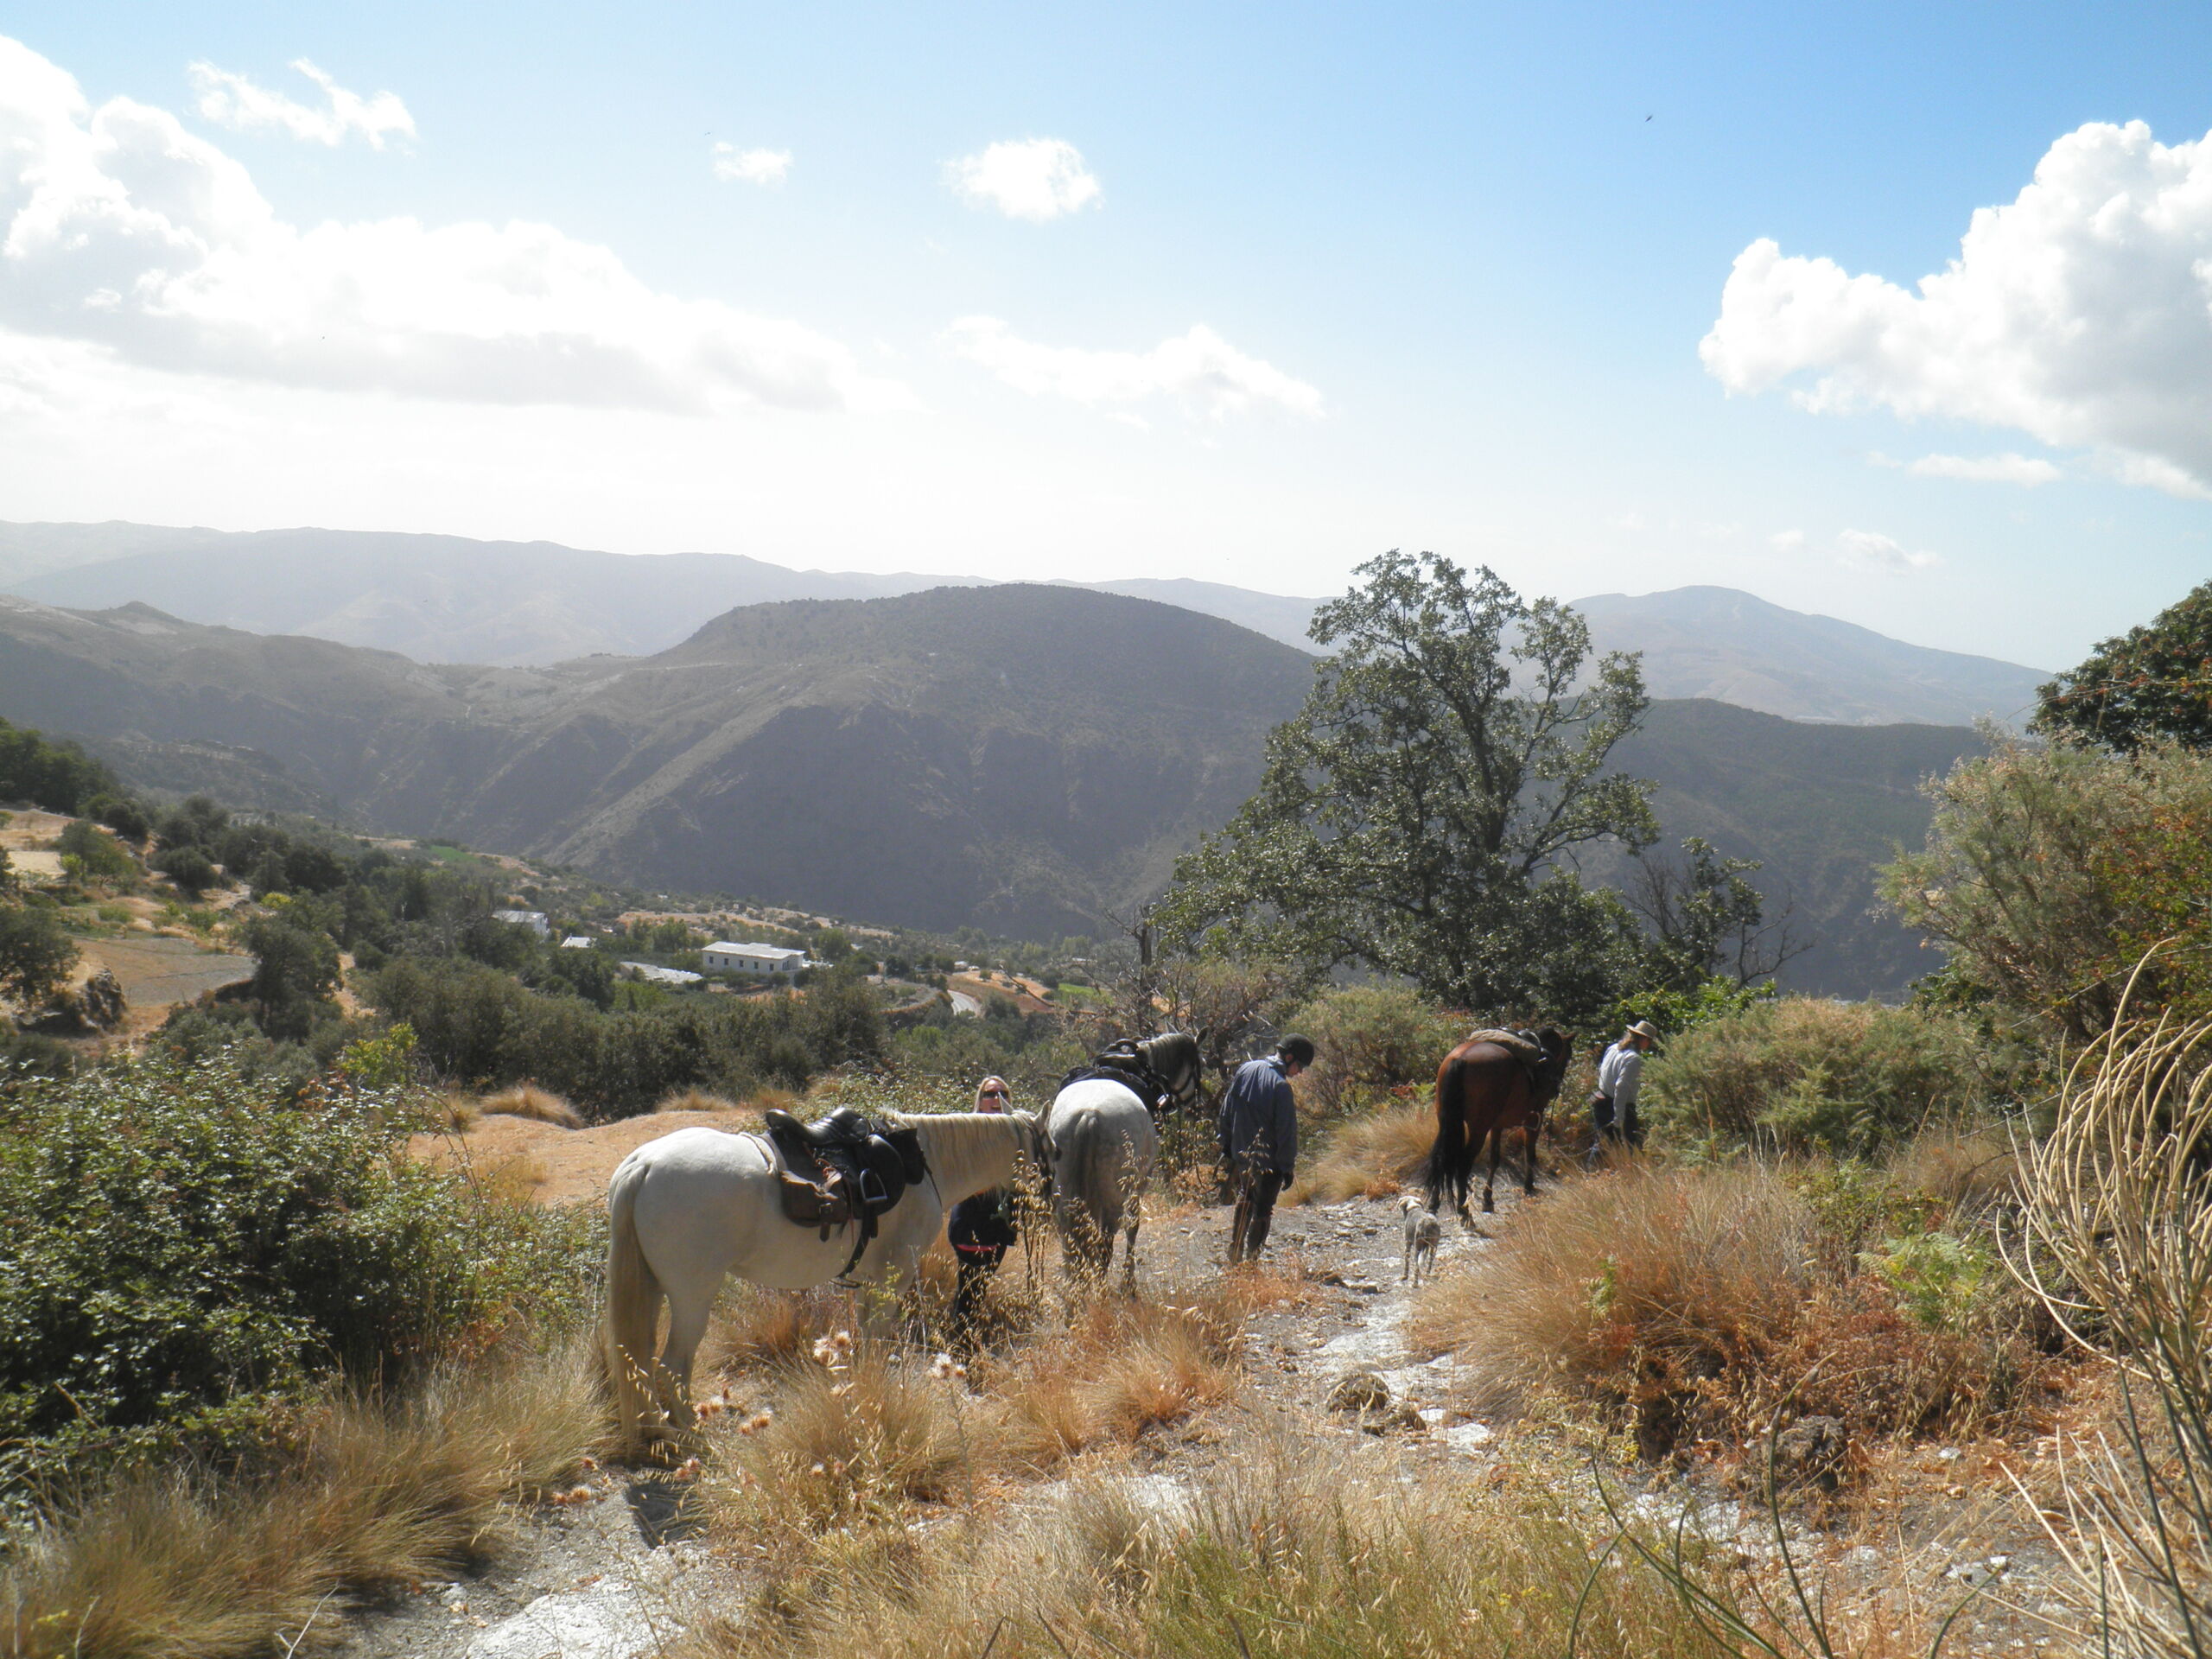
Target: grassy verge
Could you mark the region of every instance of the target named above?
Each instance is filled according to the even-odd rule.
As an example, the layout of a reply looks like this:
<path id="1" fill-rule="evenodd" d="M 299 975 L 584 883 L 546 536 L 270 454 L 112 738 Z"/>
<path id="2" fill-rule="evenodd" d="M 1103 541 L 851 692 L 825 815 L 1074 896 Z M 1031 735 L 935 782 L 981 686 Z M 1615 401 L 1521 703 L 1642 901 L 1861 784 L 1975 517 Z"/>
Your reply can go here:
<path id="1" fill-rule="evenodd" d="M 552 1353 L 443 1368 L 397 1402 L 336 1391 L 302 1403 L 293 1415 L 289 1452 L 258 1478 L 226 1478 L 187 1465 L 121 1477 L 57 1505 L 18 1533 L 0 1572 L 0 1651 L 12 1659 L 158 1655 L 166 1659 L 239 1659 L 321 1645 L 350 1601 L 370 1592 L 439 1576 L 499 1552 L 512 1503 L 541 1496 L 575 1478 L 603 1436 L 603 1412 L 586 1347 L 572 1344 Z"/>

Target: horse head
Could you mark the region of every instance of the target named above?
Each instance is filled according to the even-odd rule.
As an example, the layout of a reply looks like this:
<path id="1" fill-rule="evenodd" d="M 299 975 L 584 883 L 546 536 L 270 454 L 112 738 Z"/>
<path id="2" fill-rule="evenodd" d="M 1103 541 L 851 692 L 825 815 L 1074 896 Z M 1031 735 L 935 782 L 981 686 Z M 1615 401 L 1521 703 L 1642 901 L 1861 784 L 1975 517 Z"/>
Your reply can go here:
<path id="1" fill-rule="evenodd" d="M 1545 1101 L 1555 1098 L 1563 1084 L 1572 1056 L 1573 1040 L 1570 1035 L 1552 1027 L 1543 1027 L 1536 1033 L 1541 1058 L 1535 1068 L 1535 1081 Z"/>
<path id="2" fill-rule="evenodd" d="M 1203 1062 L 1198 1039 L 1189 1033 L 1173 1032 L 1159 1034 L 1136 1046 L 1147 1068 L 1160 1080 L 1175 1110 L 1188 1111 L 1203 1099 Z"/>

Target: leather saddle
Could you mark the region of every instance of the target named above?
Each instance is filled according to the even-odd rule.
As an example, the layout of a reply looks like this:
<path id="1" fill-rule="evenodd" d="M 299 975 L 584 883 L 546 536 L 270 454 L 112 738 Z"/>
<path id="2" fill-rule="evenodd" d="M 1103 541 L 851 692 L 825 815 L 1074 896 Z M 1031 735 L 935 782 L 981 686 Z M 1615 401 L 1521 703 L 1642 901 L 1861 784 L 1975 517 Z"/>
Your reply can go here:
<path id="1" fill-rule="evenodd" d="M 817 1228 L 823 1241 L 834 1230 L 856 1220 L 861 1224 L 852 1262 L 875 1236 L 877 1219 L 897 1205 L 910 1186 L 925 1178 L 928 1170 L 918 1133 L 842 1106 L 810 1126 L 782 1109 L 771 1109 L 763 1115 L 766 1137 L 778 1161 L 779 1189 L 785 1216 L 794 1224 Z"/>

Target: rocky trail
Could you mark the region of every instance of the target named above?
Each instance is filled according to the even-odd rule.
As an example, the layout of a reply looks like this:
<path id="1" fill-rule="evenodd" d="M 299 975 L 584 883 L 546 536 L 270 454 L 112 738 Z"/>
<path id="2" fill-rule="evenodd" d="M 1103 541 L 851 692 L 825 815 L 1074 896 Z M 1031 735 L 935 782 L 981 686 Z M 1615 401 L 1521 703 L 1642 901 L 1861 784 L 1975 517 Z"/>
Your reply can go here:
<path id="1" fill-rule="evenodd" d="M 1278 1211 L 1268 1257 L 1301 1274 L 1309 1293 L 1255 1315 L 1246 1327 L 1247 1387 L 1241 1399 L 1197 1423 L 1141 1438 L 1117 1477 L 1147 1508 L 1171 1510 L 1190 1500 L 1214 1464 L 1256 1436 L 1318 1438 L 1334 1446 L 1349 1475 L 1479 1479 L 1500 1453 L 1497 1432 L 1455 1399 L 1455 1361 L 1409 1352 L 1404 1334 L 1414 1297 L 1401 1281 L 1403 1219 L 1395 1201 L 1377 1199 Z M 599 1472 L 592 1501 L 518 1515 L 517 1533 L 480 1576 L 424 1586 L 354 1616 L 340 1649 L 349 1659 L 639 1659 L 680 1630 L 702 1596 L 729 1606 L 731 1565 L 714 1556 L 683 1516 L 686 1487 L 665 1474 L 629 1468 Z M 2048 1554 L 2015 1525 L 1995 1541 L 1936 1536 L 1886 1548 L 1806 1535 L 1792 1523 L 1796 1547 L 1846 1585 L 1871 1583 L 1907 1554 L 1934 1590 L 1999 1587 L 2013 1604 L 2050 1564 Z M 1227 1210 L 1185 1208 L 1160 1216 L 1141 1239 L 1141 1290 L 1153 1295 L 1217 1272 L 1225 1240 Z M 1757 1509 L 1676 1486 L 1626 1492 L 1635 1511 L 1669 1525 L 1688 1502 L 1696 1527 L 1753 1560 L 1776 1550 L 1770 1520 Z M 1995 1599 L 1950 1650 L 1978 1654 L 2029 1653 L 2044 1645 L 2029 1623 L 2001 1611 Z M 1443 1230 L 1439 1270 L 1488 1244 L 1452 1223 Z M 1049 1503 L 1065 1483 L 1040 1480 L 1016 1503 Z M 1510 1225 L 1518 1193 L 1500 1196 L 1501 1215 L 1484 1219 L 1486 1230 Z M 1560 1483 L 1586 1485 L 1587 1472 L 1562 1461 Z"/>

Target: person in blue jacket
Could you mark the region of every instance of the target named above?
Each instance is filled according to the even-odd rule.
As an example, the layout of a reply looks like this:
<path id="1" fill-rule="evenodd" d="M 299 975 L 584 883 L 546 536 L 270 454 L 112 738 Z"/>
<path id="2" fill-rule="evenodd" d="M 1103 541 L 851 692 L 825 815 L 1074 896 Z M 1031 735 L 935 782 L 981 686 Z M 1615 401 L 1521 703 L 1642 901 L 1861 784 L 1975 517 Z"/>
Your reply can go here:
<path id="1" fill-rule="evenodd" d="M 1272 1055 L 1252 1060 L 1241 1066 L 1223 1096 L 1217 1119 L 1223 1165 L 1229 1173 L 1235 1197 L 1228 1251 L 1230 1264 L 1256 1257 L 1268 1236 L 1275 1199 L 1294 1174 L 1297 1149 L 1296 1108 L 1290 1081 L 1311 1065 L 1315 1056 L 1314 1044 L 1301 1035 L 1285 1035 Z"/>

